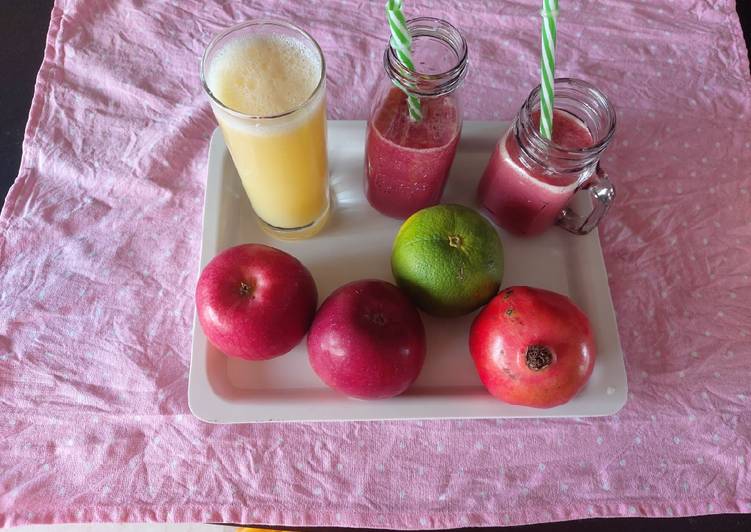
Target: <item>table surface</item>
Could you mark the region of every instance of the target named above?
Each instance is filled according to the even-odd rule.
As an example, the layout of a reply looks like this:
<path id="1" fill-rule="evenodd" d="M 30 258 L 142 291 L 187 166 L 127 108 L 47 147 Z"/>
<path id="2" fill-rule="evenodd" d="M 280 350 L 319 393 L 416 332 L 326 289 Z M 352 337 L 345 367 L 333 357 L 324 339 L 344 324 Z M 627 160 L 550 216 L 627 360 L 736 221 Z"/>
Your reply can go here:
<path id="1" fill-rule="evenodd" d="M 37 72 L 43 57 L 45 39 L 53 0 L 6 0 L 0 4 L 0 65 L 11 83 L 5 83 L 0 86 L 0 156 L 0 197 L 4 198 L 17 174 L 21 156 L 22 142 Z M 723 531 L 745 531 L 751 529 L 751 515 L 740 515 L 734 514 L 670 519 L 649 519 L 643 518 L 621 519 L 596 519 L 505 528 L 502 530 L 535 532 L 552 531 L 594 531 L 605 530 L 614 531 L 693 531 L 708 530 Z M 751 3 L 740 0 L 737 5 L 747 47 L 751 49 Z"/>

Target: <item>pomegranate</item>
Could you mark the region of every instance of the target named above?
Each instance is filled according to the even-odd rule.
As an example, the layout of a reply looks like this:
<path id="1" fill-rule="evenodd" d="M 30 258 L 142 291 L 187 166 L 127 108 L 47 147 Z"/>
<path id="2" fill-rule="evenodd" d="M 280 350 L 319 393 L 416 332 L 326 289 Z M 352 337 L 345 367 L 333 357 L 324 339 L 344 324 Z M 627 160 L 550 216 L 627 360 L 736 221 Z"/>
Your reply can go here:
<path id="1" fill-rule="evenodd" d="M 567 297 L 551 291 L 523 286 L 516 286 L 502 290 L 475 318 L 470 331 L 470 351 L 482 383 L 493 396 L 510 404 L 546 408 L 566 403 L 584 387 L 592 372 L 595 359 L 595 345 L 588 317 Z"/>

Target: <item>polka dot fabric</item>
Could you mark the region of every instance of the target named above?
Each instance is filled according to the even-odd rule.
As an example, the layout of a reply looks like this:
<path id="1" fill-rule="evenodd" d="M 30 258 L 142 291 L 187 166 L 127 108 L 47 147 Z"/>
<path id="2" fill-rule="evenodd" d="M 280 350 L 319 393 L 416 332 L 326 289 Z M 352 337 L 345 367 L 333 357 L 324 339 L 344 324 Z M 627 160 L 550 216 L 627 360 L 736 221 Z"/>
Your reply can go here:
<path id="1" fill-rule="evenodd" d="M 53 10 L 45 54 L 28 123 L 21 171 L 0 216 L 0 525 L 80 521 L 180 521 L 421 528 L 516 524 L 600 516 L 665 516 L 751 511 L 751 282 L 751 180 L 751 79 L 733 2 L 584 0 L 561 4 L 557 74 L 589 79 L 607 94 L 618 110 L 618 132 L 603 162 L 618 187 L 618 199 L 600 231 L 631 387 L 627 406 L 614 417 L 584 419 L 393 422 L 208 426 L 191 417 L 187 404 L 187 381 L 209 136 L 215 125 L 198 77 L 199 56 L 214 33 L 236 21 L 265 15 L 290 19 L 305 27 L 319 40 L 327 57 L 330 118 L 364 119 L 388 34 L 382 2 L 197 2 L 58 0 Z M 442 3 L 413 0 L 407 14 L 441 16 L 461 27 L 469 42 L 471 69 L 464 90 L 466 119 L 510 119 L 538 79 L 539 1 L 460 0 Z"/>

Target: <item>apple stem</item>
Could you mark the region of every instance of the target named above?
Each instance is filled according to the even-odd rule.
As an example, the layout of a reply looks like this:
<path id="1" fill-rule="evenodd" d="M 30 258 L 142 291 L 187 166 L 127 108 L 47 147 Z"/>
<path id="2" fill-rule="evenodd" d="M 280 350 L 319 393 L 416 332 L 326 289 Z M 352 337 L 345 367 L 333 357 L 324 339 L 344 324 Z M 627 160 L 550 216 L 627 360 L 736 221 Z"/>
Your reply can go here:
<path id="1" fill-rule="evenodd" d="M 240 282 L 240 287 L 239 291 L 241 296 L 247 296 L 251 295 L 251 285 L 243 281 Z"/>
<path id="2" fill-rule="evenodd" d="M 552 363 L 553 357 L 552 352 L 546 346 L 540 345 L 532 345 L 527 348 L 526 355 L 526 363 L 529 369 L 533 371 L 539 371 L 547 367 Z"/>
<path id="3" fill-rule="evenodd" d="M 378 312 L 374 312 L 376 313 L 369 314 L 367 315 L 367 319 L 373 323 L 377 325 L 381 326 L 385 325 L 386 321 L 386 320 L 382 313 Z"/>

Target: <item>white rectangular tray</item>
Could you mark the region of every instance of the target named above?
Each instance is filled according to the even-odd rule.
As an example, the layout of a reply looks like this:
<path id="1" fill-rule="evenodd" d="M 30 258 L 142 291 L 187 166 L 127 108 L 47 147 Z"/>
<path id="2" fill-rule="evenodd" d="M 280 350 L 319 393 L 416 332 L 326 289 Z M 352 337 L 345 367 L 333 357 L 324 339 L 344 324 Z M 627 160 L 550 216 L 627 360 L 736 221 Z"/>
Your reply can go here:
<path id="1" fill-rule="evenodd" d="M 208 343 L 196 318 L 195 322 L 189 384 L 189 405 L 196 418 L 215 423 L 304 420 L 353 420 L 376 419 L 592 416 L 615 414 L 626 402 L 627 386 L 623 356 L 597 231 L 585 236 L 573 236 L 556 227 L 538 238 L 520 239 L 500 230 L 505 252 L 505 272 L 502 287 L 524 284 L 568 294 L 589 316 L 596 336 L 597 357 L 592 377 L 583 391 L 567 404 L 546 410 L 507 405 L 491 397 L 481 385 L 468 351 L 468 331 L 475 314 L 456 319 L 440 319 L 422 315 L 428 335 L 428 353 L 420 377 L 405 394 L 388 400 L 368 401 L 350 399 L 325 387 L 309 367 L 304 341 L 288 354 L 270 361 L 252 362 L 225 357 Z M 330 121 L 328 143 L 333 201 L 333 214 L 323 232 L 308 241 L 278 242 L 265 235 L 258 225 L 218 128 L 211 139 L 204 215 L 201 268 L 223 248 L 242 243 L 257 242 L 271 245 L 293 254 L 309 268 L 319 288 L 319 303 L 341 284 L 363 278 L 378 278 L 394 282 L 390 270 L 390 248 L 401 222 L 378 214 L 363 197 L 363 172 L 365 125 L 364 121 Z M 496 141 L 507 125 L 497 122 L 466 122 L 443 201 L 472 205 L 476 185 Z"/>

